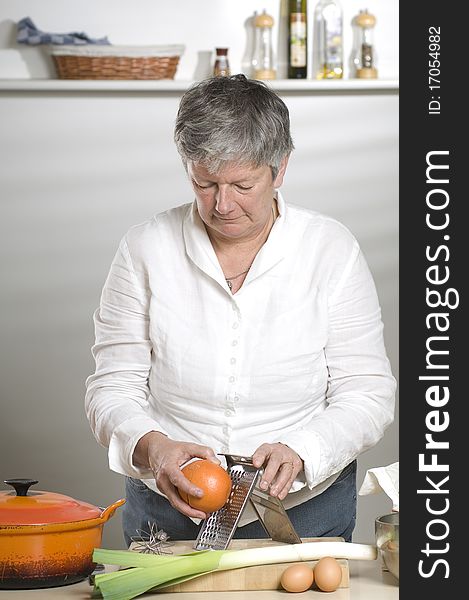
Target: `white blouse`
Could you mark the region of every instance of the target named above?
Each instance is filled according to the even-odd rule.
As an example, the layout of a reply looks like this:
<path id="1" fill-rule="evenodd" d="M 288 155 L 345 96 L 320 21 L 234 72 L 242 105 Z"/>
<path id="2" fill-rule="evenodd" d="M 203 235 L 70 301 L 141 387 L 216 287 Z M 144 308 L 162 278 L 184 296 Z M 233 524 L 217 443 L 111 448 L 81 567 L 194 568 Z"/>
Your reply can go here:
<path id="1" fill-rule="evenodd" d="M 283 503 L 289 509 L 326 489 L 348 463 L 378 442 L 393 419 L 395 384 L 384 347 L 381 313 L 372 277 L 356 240 L 345 227 L 333 219 L 307 209 L 287 204 L 277 191 L 279 215 L 264 246 L 260 250 L 240 290 L 232 296 L 194 202 L 166 211 L 130 229 L 119 245 L 94 316 L 96 339 L 92 350 L 96 363 L 95 373 L 86 379 L 86 412 L 95 437 L 108 450 L 110 468 L 121 474 L 142 479 L 150 488 L 158 492 L 151 471 L 134 467 L 132 457 L 136 442 L 147 432 L 157 430 L 176 440 L 194 442 L 211 447 L 215 452 L 249 456 L 263 443 L 283 442 L 297 452 L 306 466 Z M 244 514 L 240 526 L 256 518 L 252 511 Z"/>

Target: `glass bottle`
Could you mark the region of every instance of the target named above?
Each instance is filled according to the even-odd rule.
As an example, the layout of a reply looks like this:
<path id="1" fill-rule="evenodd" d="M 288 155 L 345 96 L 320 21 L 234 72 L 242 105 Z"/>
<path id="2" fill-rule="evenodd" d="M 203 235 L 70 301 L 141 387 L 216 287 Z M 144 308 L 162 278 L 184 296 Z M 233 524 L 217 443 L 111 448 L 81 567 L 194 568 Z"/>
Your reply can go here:
<path id="1" fill-rule="evenodd" d="M 354 76 L 358 78 L 374 79 L 378 77 L 378 72 L 376 66 L 376 54 L 374 50 L 373 37 L 373 33 L 377 18 L 366 10 L 359 10 L 359 14 L 355 16 L 352 22 L 354 29 L 353 62 L 355 71 Z"/>
<path id="2" fill-rule="evenodd" d="M 307 78 L 307 4 L 306 0 L 289 0 L 289 11 L 288 15 L 289 27 L 288 50 L 288 78 L 293 79 Z"/>
<path id="3" fill-rule="evenodd" d="M 339 0 L 319 0 L 314 12 L 313 39 L 313 77 L 316 79 L 334 79 L 343 77 L 343 21 L 342 10 Z"/>
<path id="4" fill-rule="evenodd" d="M 254 55 L 252 63 L 254 78 L 260 80 L 271 80 L 276 78 L 276 72 L 274 54 L 272 40 L 272 30 L 274 23 L 273 17 L 267 14 L 265 9 L 262 14 L 256 16 L 254 23 L 256 30 L 256 37 Z"/>
<path id="5" fill-rule="evenodd" d="M 215 76 L 230 76 L 230 68 L 228 56 L 228 48 L 216 48 L 216 54 L 214 67 L 213 74 Z"/>

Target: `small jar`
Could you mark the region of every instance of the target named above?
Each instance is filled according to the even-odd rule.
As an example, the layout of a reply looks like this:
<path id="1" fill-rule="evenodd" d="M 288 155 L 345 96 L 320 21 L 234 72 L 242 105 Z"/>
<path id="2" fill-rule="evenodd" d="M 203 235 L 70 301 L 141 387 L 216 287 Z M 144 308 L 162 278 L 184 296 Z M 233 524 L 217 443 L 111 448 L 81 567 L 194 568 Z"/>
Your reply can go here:
<path id="1" fill-rule="evenodd" d="M 216 54 L 213 75 L 218 77 L 219 76 L 230 76 L 230 67 L 228 57 L 228 48 L 216 48 Z"/>

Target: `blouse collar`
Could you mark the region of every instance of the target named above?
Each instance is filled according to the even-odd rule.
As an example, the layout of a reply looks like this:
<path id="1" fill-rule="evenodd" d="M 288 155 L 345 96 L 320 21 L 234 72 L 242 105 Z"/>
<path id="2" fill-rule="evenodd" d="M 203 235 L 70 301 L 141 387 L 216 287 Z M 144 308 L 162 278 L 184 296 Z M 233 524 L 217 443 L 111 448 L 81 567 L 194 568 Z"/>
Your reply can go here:
<path id="1" fill-rule="evenodd" d="M 198 213 L 195 199 L 192 204 L 188 206 L 183 222 L 183 234 L 187 254 L 196 266 L 217 282 L 230 293 L 222 270 L 203 222 Z M 270 270 L 284 258 L 288 244 L 286 223 L 287 217 L 287 207 L 280 191 L 276 190 L 277 205 L 279 214 L 272 228 L 266 241 L 259 251 L 248 273 L 240 291 L 252 281 Z"/>

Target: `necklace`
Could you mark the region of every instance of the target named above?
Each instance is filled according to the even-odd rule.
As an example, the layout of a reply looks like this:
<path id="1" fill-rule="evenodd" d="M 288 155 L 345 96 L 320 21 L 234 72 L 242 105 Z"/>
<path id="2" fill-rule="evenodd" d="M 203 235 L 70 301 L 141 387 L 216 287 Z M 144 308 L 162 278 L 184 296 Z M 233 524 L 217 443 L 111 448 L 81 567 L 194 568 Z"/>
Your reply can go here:
<path id="1" fill-rule="evenodd" d="M 243 275 L 244 275 L 249 272 L 250 269 L 253 263 L 251 263 L 248 268 L 244 271 L 239 273 L 236 275 L 226 278 L 225 279 L 230 290 L 231 292 L 232 290 L 233 284 L 232 282 Z M 277 217 L 275 207 L 273 204 L 272 209 L 273 222 L 272 225 L 273 225 Z"/>
<path id="2" fill-rule="evenodd" d="M 231 292 L 233 286 L 232 281 L 236 279 L 249 272 L 250 269 L 252 265 L 252 262 L 251 264 L 248 268 L 248 269 L 236 275 L 225 279 L 230 290 Z"/>

